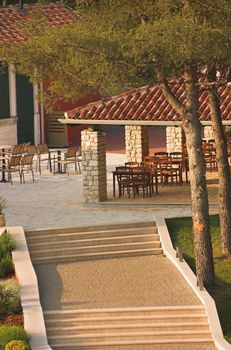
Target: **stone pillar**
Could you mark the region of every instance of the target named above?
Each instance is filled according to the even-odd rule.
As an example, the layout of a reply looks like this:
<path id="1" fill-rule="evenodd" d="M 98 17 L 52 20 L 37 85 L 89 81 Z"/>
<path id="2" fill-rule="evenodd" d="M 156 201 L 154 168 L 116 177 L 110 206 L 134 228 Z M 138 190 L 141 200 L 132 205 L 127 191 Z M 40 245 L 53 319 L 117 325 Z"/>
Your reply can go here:
<path id="1" fill-rule="evenodd" d="M 203 138 L 207 140 L 212 139 L 214 139 L 214 135 L 212 126 L 204 126 L 203 130 L 204 132 Z"/>
<path id="2" fill-rule="evenodd" d="M 125 135 L 126 155 L 127 161 L 131 161 L 142 162 L 144 157 L 145 156 L 149 154 L 149 147 L 148 132 L 148 128 L 145 126 L 125 126 Z"/>
<path id="3" fill-rule="evenodd" d="M 166 144 L 167 152 L 182 152 L 182 130 L 181 126 L 176 126 L 178 127 L 173 126 L 174 127 L 170 126 L 166 127 Z"/>
<path id="4" fill-rule="evenodd" d="M 106 158 L 105 137 L 105 133 L 100 130 L 96 130 L 92 128 L 87 129 L 82 131 L 81 134 L 82 160 L 83 191 L 83 199 L 84 203 L 97 203 L 103 201 L 107 199 L 107 188 L 106 165 Z"/>

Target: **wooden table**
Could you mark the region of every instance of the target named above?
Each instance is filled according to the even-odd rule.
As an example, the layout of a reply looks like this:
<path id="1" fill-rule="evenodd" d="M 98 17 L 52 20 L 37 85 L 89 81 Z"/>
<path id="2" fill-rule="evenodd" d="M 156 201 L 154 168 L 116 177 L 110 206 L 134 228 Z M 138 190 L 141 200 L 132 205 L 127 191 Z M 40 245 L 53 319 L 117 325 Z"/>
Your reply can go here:
<path id="1" fill-rule="evenodd" d="M 57 159 L 59 162 L 62 158 L 62 152 L 66 151 L 69 148 L 67 147 L 62 147 L 58 148 L 50 148 L 49 151 L 55 153 L 57 153 Z M 58 162 L 57 165 L 58 163 L 58 169 L 57 173 L 61 174 L 65 173 L 62 169 L 61 163 Z M 54 174 L 55 172 L 55 160 L 53 165 L 54 167 Z"/>
<path id="2" fill-rule="evenodd" d="M 3 170 L 6 163 L 6 150 L 12 148 L 12 146 L 10 145 L 0 145 L 0 148 L 2 156 L 2 177 L 0 181 L 2 183 L 8 182 L 5 177 L 5 171 Z"/>

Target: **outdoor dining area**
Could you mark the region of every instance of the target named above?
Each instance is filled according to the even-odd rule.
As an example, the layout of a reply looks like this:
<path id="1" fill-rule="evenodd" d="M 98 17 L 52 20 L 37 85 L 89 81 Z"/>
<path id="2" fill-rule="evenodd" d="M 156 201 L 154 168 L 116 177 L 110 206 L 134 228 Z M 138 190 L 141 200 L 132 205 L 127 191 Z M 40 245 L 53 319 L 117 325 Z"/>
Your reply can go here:
<path id="1" fill-rule="evenodd" d="M 112 174 L 113 174 L 113 197 L 116 197 L 116 186 L 118 189 L 118 197 L 131 197 L 135 198 L 141 195 L 143 198 L 155 196 L 166 186 L 182 186 L 183 184 L 188 185 L 190 181 L 189 172 L 188 155 L 185 143 L 182 147 L 182 152 L 155 152 L 153 155 L 145 156 L 142 162 L 127 162 L 122 166 L 116 167 Z M 202 149 L 205 161 L 207 173 L 209 173 L 217 171 L 216 151 L 214 145 L 214 140 L 207 140 L 202 143 Z"/>
<path id="2" fill-rule="evenodd" d="M 19 179 L 21 184 L 26 182 L 26 175 L 30 173 L 33 183 L 35 179 L 34 172 L 42 173 L 43 165 L 45 162 L 47 170 L 55 175 L 57 173 L 65 173 L 69 175 L 70 168 L 73 164 L 76 173 L 81 174 L 81 165 L 82 159 L 81 154 L 81 150 L 78 146 L 73 146 L 65 148 L 60 148 L 50 149 L 47 144 L 43 143 L 36 146 L 29 142 L 12 146 L 8 145 L 0 145 L 0 166 L 1 178 L 0 183 L 9 182 L 13 185 L 13 174 L 19 174 Z"/>

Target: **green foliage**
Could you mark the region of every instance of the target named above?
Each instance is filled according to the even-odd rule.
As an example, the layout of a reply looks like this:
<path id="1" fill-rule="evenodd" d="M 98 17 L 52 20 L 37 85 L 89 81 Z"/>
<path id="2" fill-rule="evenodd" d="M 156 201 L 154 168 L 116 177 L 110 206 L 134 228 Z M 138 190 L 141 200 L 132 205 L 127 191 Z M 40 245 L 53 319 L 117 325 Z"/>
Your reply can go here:
<path id="1" fill-rule="evenodd" d="M 24 331 L 23 327 L 17 326 L 7 326 L 5 325 L 0 327 L 0 350 L 4 350 L 6 345 L 13 340 L 21 340 L 27 343 L 29 342 L 29 337 L 25 330 Z"/>
<path id="2" fill-rule="evenodd" d="M 18 283 L 14 280 L 5 280 L 0 282 L 0 320 L 6 317 L 7 316 L 20 313 L 22 310 L 20 298 L 20 289 Z"/>
<path id="3" fill-rule="evenodd" d="M 209 291 L 211 295 L 215 300 L 219 316 L 224 334 L 227 340 L 231 343 L 231 320 L 230 316 L 231 312 L 231 302 L 230 298 L 231 292 L 231 258 L 224 258 L 222 252 L 220 242 L 220 224 L 218 216 L 210 216 L 210 221 L 213 250 L 216 279 L 216 284 L 214 288 L 210 288 Z M 195 271 L 195 260 L 193 250 L 192 222 L 191 218 L 178 218 L 174 219 L 167 219 L 167 224 L 174 247 L 181 246 L 185 260 L 189 263 L 190 267 Z"/>
<path id="4" fill-rule="evenodd" d="M 46 96 L 48 100 L 61 96 L 65 99 L 74 99 L 97 90 L 105 94 L 116 93 L 127 88 L 150 84 L 156 81 L 156 69 L 161 67 L 167 77 L 181 74 L 186 64 L 196 64 L 198 69 L 212 61 L 230 61 L 231 33 L 231 9 L 226 0 L 185 1 L 173 0 L 145 0 L 141 1 L 135 0 L 84 0 L 76 3 L 78 11 L 73 11 L 75 20 L 73 24 L 63 27 L 50 27 L 46 20 L 40 15 L 33 18 L 24 27 L 24 31 L 29 39 L 27 43 L 9 48 L 2 45 L 1 56 L 11 63 L 17 63 L 18 71 L 27 75 L 35 82 L 47 78 L 50 82 L 49 90 Z"/>
<path id="5" fill-rule="evenodd" d="M 11 254 L 9 253 L 5 254 L 1 257 L 0 262 L 0 278 L 5 278 L 12 275 L 14 271 L 14 268 Z"/>
<path id="6" fill-rule="evenodd" d="M 0 278 L 5 278 L 13 273 L 14 269 L 12 259 L 11 253 L 12 251 L 15 247 L 15 242 L 12 238 L 9 231 L 5 230 L 0 237 Z"/>
<path id="7" fill-rule="evenodd" d="M 4 231 L 0 236 L 0 257 L 4 256 L 5 254 L 10 253 L 15 249 L 16 245 L 14 240 L 13 240 L 11 235 L 9 231 L 8 230 L 4 230 Z"/>
<path id="8" fill-rule="evenodd" d="M 29 345 L 29 344 L 24 341 L 20 340 L 14 340 L 10 342 L 6 345 L 5 350 L 29 350 L 31 349 Z"/>

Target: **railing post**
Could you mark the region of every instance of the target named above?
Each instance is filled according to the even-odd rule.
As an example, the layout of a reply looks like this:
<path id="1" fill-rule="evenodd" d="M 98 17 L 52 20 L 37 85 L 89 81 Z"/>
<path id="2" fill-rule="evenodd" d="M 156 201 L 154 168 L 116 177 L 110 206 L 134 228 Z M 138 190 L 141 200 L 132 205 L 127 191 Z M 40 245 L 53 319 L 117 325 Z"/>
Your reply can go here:
<path id="1" fill-rule="evenodd" d="M 177 245 L 176 252 L 176 257 L 180 260 L 178 261 L 183 262 L 183 254 L 181 248 L 178 246 Z"/>
<path id="2" fill-rule="evenodd" d="M 202 277 L 199 273 L 197 276 L 197 286 L 201 292 L 202 291 L 204 290 L 204 289 Z"/>

